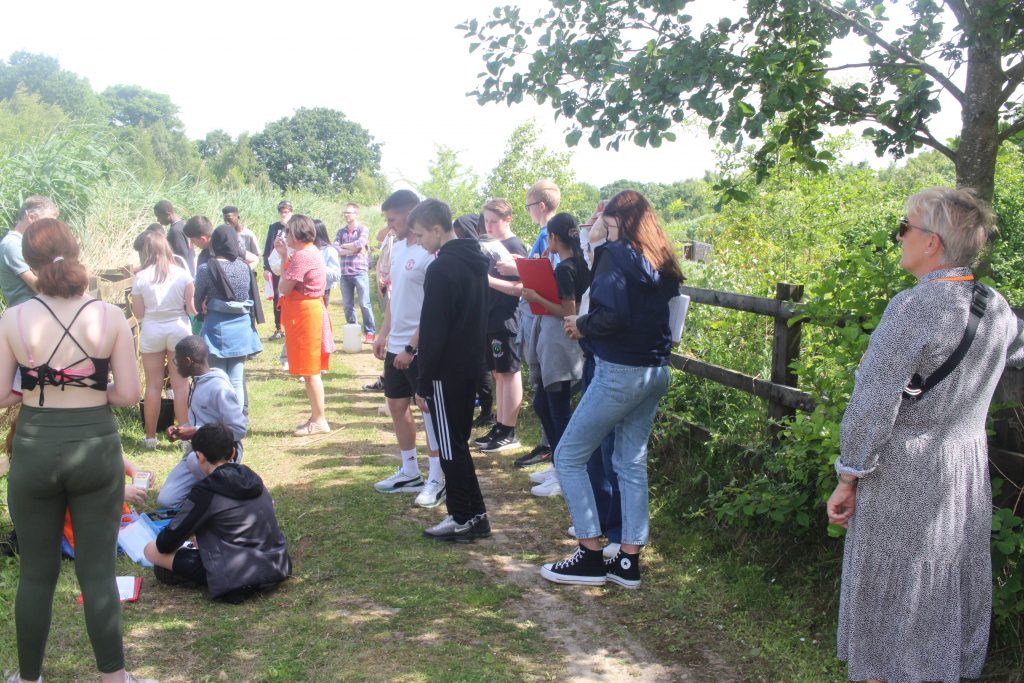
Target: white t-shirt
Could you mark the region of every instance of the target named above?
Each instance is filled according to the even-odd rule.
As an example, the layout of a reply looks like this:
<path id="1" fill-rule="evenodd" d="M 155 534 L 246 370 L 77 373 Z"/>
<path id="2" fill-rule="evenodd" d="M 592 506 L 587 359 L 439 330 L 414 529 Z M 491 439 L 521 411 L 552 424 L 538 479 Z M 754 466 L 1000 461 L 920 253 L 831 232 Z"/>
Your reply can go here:
<path id="1" fill-rule="evenodd" d="M 419 326 L 423 299 L 423 288 L 426 270 L 434 257 L 418 244 L 410 246 L 405 239 L 393 243 L 390 274 L 392 289 L 390 302 L 391 326 L 387 348 L 388 352 L 397 354 L 403 351 L 406 345 L 410 344 L 412 338 Z"/>
<path id="2" fill-rule="evenodd" d="M 159 283 L 153 282 L 156 275 L 155 265 L 143 269 L 136 274 L 132 284 L 132 295 L 142 297 L 145 308 L 144 320 L 153 322 L 170 321 L 187 317 L 185 310 L 185 294 L 188 284 L 194 281 L 188 270 L 175 263 L 170 266 L 166 279 Z"/>

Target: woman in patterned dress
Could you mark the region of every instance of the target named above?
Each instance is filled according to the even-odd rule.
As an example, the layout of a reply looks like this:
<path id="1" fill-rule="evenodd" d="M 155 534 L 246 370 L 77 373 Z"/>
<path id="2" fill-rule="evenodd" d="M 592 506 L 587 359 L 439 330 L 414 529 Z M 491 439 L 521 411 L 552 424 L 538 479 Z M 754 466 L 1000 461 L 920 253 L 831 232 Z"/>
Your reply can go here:
<path id="1" fill-rule="evenodd" d="M 286 333 L 285 338 L 290 374 L 302 377 L 311 409 L 310 417 L 296 427 L 295 437 L 329 432 L 330 428 L 325 415 L 324 390 L 321 372 L 328 370 L 330 353 L 334 350 L 333 335 L 323 299 L 327 280 L 326 265 L 322 254 L 315 244 L 316 230 L 313 220 L 304 215 L 293 215 L 286 231 L 286 242 L 279 239 L 274 246 L 281 256 L 283 270 L 279 284 L 281 319 Z M 288 248 L 295 251 L 289 255 Z"/>
<path id="2" fill-rule="evenodd" d="M 994 226 L 994 214 L 972 191 L 934 188 L 909 197 L 905 217 L 900 223 L 901 267 L 919 278 L 917 285 L 894 296 L 872 336 L 841 426 L 841 454 L 835 465 L 840 481 L 826 505 L 830 522 L 846 526 L 838 634 L 838 658 L 847 662 L 849 679 L 891 683 L 952 682 L 981 675 L 987 651 L 992 595 L 990 543 L 991 499 L 985 426 L 989 403 L 1005 365 L 1024 366 L 1024 328 L 1003 297 L 993 292 L 967 355 L 945 379 L 917 399 L 905 399 L 903 391 L 915 374 L 927 379 L 957 348 L 967 327 L 974 283 L 970 267 Z"/>

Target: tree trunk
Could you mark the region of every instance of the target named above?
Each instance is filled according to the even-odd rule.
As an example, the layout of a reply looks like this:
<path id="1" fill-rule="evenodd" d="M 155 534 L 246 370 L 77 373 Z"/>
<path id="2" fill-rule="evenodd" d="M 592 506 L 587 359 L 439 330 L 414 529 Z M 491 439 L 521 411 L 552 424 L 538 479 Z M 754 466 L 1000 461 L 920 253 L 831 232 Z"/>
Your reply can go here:
<path id="1" fill-rule="evenodd" d="M 994 0 L 983 0 L 971 4 L 973 27 L 965 32 L 972 37 L 968 51 L 966 78 L 962 108 L 962 125 L 959 145 L 956 152 L 955 167 L 958 186 L 974 188 L 984 200 L 992 202 L 996 159 L 999 145 L 998 130 L 999 99 L 1004 80 L 1000 59 L 1000 26 L 989 19 L 994 13 Z"/>

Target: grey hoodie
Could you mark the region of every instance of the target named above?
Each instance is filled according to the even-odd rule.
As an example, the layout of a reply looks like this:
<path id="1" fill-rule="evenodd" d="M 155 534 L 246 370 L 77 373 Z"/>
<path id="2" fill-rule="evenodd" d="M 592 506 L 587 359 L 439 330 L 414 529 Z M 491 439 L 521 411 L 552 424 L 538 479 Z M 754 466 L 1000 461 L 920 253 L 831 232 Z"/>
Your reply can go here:
<path id="1" fill-rule="evenodd" d="M 198 429 L 207 424 L 223 423 L 231 430 L 236 441 L 241 441 L 246 435 L 248 422 L 235 392 L 225 372 L 218 368 L 210 368 L 207 373 L 194 377 L 189 402 L 189 423 Z"/>

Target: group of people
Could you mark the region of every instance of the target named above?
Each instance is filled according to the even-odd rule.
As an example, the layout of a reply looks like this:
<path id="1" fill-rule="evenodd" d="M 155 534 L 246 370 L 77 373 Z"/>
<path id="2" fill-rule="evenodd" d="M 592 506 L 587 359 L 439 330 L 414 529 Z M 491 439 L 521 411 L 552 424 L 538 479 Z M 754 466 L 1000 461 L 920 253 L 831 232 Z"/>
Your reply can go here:
<path id="1" fill-rule="evenodd" d="M 564 495 L 578 546 L 570 556 L 539 567 L 542 578 L 559 584 L 640 586 L 640 552 L 649 539 L 646 451 L 657 405 L 669 386 L 670 308 L 683 280 L 675 249 L 643 195 L 629 189 L 613 196 L 581 227 L 569 213 L 558 213 L 559 188 L 542 180 L 529 189 L 525 208 L 542 230 L 531 251 L 510 233 L 512 206 L 502 198 L 487 201 L 480 215 L 453 217 L 446 203 L 401 190 L 386 198 L 376 288 L 386 301 L 380 328 L 364 310 L 365 337 L 383 364 L 382 383 L 402 459 L 396 473 L 374 485 L 382 493 L 414 492 L 421 507 L 447 506 L 445 518 L 422 532 L 429 539 L 465 543 L 490 536 L 491 523 L 469 445 L 473 427 L 490 427 L 474 444 L 487 453 L 519 447 L 515 429 L 523 393 L 521 362 L 528 364 L 534 404 L 547 440 L 515 463 L 552 465 L 533 474 L 542 495 Z M 898 232 L 902 267 L 919 278 L 918 285 L 894 297 L 873 334 L 843 421 L 837 487 L 827 503 L 828 520 L 847 527 L 840 602 L 839 651 L 853 681 L 950 681 L 979 676 L 985 661 L 991 607 L 990 506 L 985 427 L 987 408 L 1004 365 L 1024 366 L 1024 326 L 999 294 L 976 281 L 970 267 L 994 227 L 994 214 L 971 191 L 936 188 L 911 196 Z M 29 197 L 13 230 L 0 241 L 0 287 L 9 306 L 0 321 L 0 406 L 19 405 L 9 482 L 10 510 L 21 545 L 21 571 L 15 607 L 20 671 L 10 681 L 39 681 L 56 578 L 64 519 L 70 513 L 87 627 L 104 682 L 137 680 L 125 671 L 113 553 L 126 492 L 120 442 L 110 407 L 133 405 L 141 396 L 132 335 L 122 310 L 86 296 L 87 277 L 75 239 L 47 198 Z M 242 364 L 260 349 L 256 242 L 227 207 L 220 228 L 201 215 L 182 222 L 165 201 L 155 207 L 159 224 L 137 240 L 141 263 L 131 290 L 148 393 L 170 374 L 178 417 L 167 438 L 187 443 L 184 455 L 162 486 L 157 502 L 179 512 L 145 552 L 162 582 L 208 585 L 211 596 L 236 601 L 285 580 L 292 568 L 269 494 L 257 474 L 240 463 L 248 421 Z M 262 255 L 275 295 L 275 335 L 284 336 L 288 371 L 304 380 L 312 411 L 296 435 L 327 431 L 321 373 L 327 369 L 334 338 L 326 312 L 328 247 L 344 260 L 369 249 L 367 234 L 351 217 L 330 246 L 323 225 L 282 203 Z M 518 272 L 530 256 L 552 261 L 556 296 L 524 287 Z M 413 403 L 423 415 L 428 451 L 427 475 L 419 469 Z M 369 262 L 352 271 L 350 302 L 368 300 Z M 147 405 L 146 439 L 156 437 Z"/>

